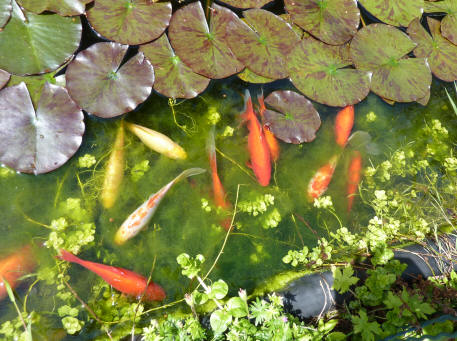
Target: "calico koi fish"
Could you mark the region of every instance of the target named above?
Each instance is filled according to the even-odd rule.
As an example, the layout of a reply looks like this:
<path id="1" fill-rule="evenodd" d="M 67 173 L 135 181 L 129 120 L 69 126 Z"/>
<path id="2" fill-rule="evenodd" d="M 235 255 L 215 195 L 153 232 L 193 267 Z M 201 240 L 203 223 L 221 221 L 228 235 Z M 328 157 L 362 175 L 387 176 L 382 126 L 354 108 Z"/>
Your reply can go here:
<path id="1" fill-rule="evenodd" d="M 344 108 L 337 113 L 335 123 L 335 136 L 336 142 L 339 146 L 343 147 L 345 146 L 353 126 L 354 120 L 354 106 L 350 105 Z"/>
<path id="2" fill-rule="evenodd" d="M 279 144 L 275 136 L 267 125 L 263 124 L 262 127 L 263 131 L 267 144 L 269 148 L 270 154 L 273 161 L 276 162 L 279 157 L 280 149 Z M 266 110 L 266 106 L 265 106 L 263 94 L 259 94 L 257 98 L 259 105 L 259 113 L 263 120 L 264 114 Z"/>
<path id="3" fill-rule="evenodd" d="M 161 301 L 165 299 L 166 295 L 164 289 L 157 284 L 152 282 L 148 282 L 146 278 L 134 272 L 121 268 L 84 260 L 81 259 L 69 252 L 61 249 L 59 258 L 66 261 L 78 264 L 88 269 L 103 278 L 106 282 L 117 290 L 130 296 L 138 297 L 144 294 L 144 299 L 148 301 Z"/>
<path id="4" fill-rule="evenodd" d="M 354 151 L 348 169 L 347 197 L 347 211 L 349 212 L 351 211 L 355 195 L 361 178 L 362 164 L 362 157 L 360 151 Z"/>
<path id="5" fill-rule="evenodd" d="M 338 161 L 338 156 L 334 154 L 326 164 L 317 170 L 317 171 L 311 179 L 308 185 L 307 194 L 310 201 L 312 201 L 320 196 L 326 191 L 331 180 Z"/>
<path id="6" fill-rule="evenodd" d="M 126 219 L 116 233 L 114 240 L 116 244 L 121 245 L 131 238 L 138 234 L 144 226 L 146 226 L 151 219 L 157 208 L 165 195 L 174 184 L 185 178 L 205 172 L 206 170 L 199 168 L 191 168 L 184 171 L 157 192 L 153 194 L 140 206 Z"/>
<path id="7" fill-rule="evenodd" d="M 269 184 L 271 176 L 271 164 L 270 151 L 266 141 L 266 139 L 261 126 L 254 112 L 252 101 L 249 91 L 246 89 L 245 102 L 245 111 L 242 115 L 242 117 L 246 123 L 249 131 L 248 138 L 248 149 L 249 151 L 251 164 L 250 165 L 260 185 L 265 186 Z"/>

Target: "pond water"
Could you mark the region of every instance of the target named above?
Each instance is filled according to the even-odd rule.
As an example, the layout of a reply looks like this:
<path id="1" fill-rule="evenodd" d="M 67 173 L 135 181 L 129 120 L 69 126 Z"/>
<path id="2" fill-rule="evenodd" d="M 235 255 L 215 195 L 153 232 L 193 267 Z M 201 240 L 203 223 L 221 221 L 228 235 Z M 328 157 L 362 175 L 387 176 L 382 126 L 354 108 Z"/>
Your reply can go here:
<path id="1" fill-rule="evenodd" d="M 186 160 L 171 160 L 148 149 L 137 137 L 126 131 L 126 168 L 119 198 L 112 209 L 103 209 L 99 201 L 100 190 L 104 174 L 104 165 L 109 156 L 120 120 L 100 120 L 90 116 L 85 117 L 86 129 L 82 147 L 70 161 L 58 170 L 42 175 L 9 174 L 0 177 L 0 221 L 0 248 L 5 255 L 32 241 L 39 261 L 37 272 L 44 279 L 46 271 L 55 271 L 55 253 L 52 248 L 38 247 L 49 238 L 51 220 L 84 214 L 76 208 L 63 209 L 69 198 L 80 199 L 80 205 L 85 211 L 83 221 L 95 223 L 94 241 L 82 247 L 81 258 L 133 270 L 147 277 L 152 272 L 152 279 L 163 287 L 167 294 L 166 303 L 180 299 L 196 285 L 183 275 L 175 257 L 184 252 L 192 256 L 205 255 L 204 274 L 209 269 L 223 244 L 226 233 L 219 223 L 228 217 L 214 206 L 206 143 L 212 119 L 219 114 L 221 119 L 216 126 L 216 141 L 219 175 L 232 205 L 238 200 L 239 211 L 235 218 L 235 227 L 228 239 L 221 257 L 209 278 L 225 280 L 234 295 L 238 288 L 246 288 L 249 293 L 272 276 L 291 268 L 281 260 L 288 250 L 315 245 L 317 238 L 340 226 L 337 220 L 328 217 L 324 220 L 307 200 L 306 191 L 310 178 L 334 153 L 342 153 L 328 190 L 343 225 L 353 230 L 367 222 L 371 212 L 356 199 L 351 213 L 346 212 L 346 185 L 350 146 L 343 150 L 334 143 L 333 127 L 336 109 L 315 104 L 323 122 L 313 142 L 296 145 L 280 143 L 281 153 L 269 186 L 261 188 L 246 165 L 249 158 L 247 148 L 247 130 L 238 117 L 243 109 L 243 95 L 246 84 L 234 77 L 222 82 L 213 82 L 212 87 L 199 98 L 182 102 L 174 107 L 175 121 L 167 99 L 154 95 L 134 112 L 125 115 L 123 119 L 160 131 L 179 143 L 189 153 Z M 375 163 L 400 146 L 417 139 L 418 127 L 437 117 L 452 134 L 456 119 L 449 106 L 442 84 L 437 82 L 433 84 L 430 103 L 425 107 L 418 104 L 397 104 L 390 106 L 373 94 L 355 107 L 355 123 L 352 131 L 362 130 L 368 132 L 380 152 L 376 155 L 363 152 L 363 165 Z M 175 185 L 164 198 L 148 227 L 122 246 L 117 246 L 113 241 L 114 234 L 125 219 L 152 193 L 157 191 L 181 172 L 190 167 L 206 168 L 208 172 L 190 178 Z M 42 280 L 33 286 L 27 299 L 27 309 L 48 314 L 54 327 L 59 328 L 55 292 Z M 92 288 L 102 283 L 100 277 L 77 265 L 71 263 L 68 281 L 83 300 L 90 300 Z M 9 300 L 5 299 L 0 304 L 1 322 L 18 316 Z M 97 163 L 89 168 L 79 168 L 79 158 L 86 154 L 94 156 Z M 24 297 L 30 284 L 36 279 L 32 276 L 18 290 L 20 297 Z M 288 83 L 275 83 L 263 89 L 266 94 L 277 88 L 288 88 Z M 143 161 L 149 161 L 149 168 L 142 177 L 136 170 Z M 246 212 L 249 205 L 259 208 L 257 216 Z M 69 233 L 74 226 L 70 225 L 61 233 Z M 252 94 L 258 92 L 260 88 L 252 88 Z M 233 136 L 227 134 L 233 127 Z M 149 304 L 148 309 L 159 304 Z"/>

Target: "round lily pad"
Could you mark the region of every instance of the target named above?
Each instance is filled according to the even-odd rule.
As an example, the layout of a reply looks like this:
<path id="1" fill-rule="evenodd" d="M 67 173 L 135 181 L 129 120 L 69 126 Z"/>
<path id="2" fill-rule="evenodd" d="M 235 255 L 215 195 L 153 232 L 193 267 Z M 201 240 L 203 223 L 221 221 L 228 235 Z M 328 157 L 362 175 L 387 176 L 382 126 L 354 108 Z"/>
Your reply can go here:
<path id="1" fill-rule="evenodd" d="M 0 29 L 7 23 L 11 15 L 12 9 L 12 7 L 11 0 L 0 0 Z"/>
<path id="2" fill-rule="evenodd" d="M 21 83 L 25 83 L 26 85 L 34 107 L 37 107 L 40 97 L 43 92 L 44 87 L 46 83 L 56 84 L 54 76 L 56 72 L 54 72 L 43 74 L 31 76 L 20 76 L 12 75 L 7 85 L 12 86 L 17 85 Z"/>
<path id="3" fill-rule="evenodd" d="M 49 172 L 63 165 L 78 149 L 82 141 L 82 136 L 84 132 L 83 113 L 69 96 L 66 89 L 58 86 L 45 84 L 36 111 L 33 106 L 26 86 L 23 82 L 18 85 L 6 88 L 0 92 L 0 162 L 18 171 L 37 174 Z"/>
<path id="4" fill-rule="evenodd" d="M 274 79 L 269 78 L 261 76 L 253 72 L 253 71 L 246 67 L 241 73 L 237 74 L 238 77 L 242 80 L 249 83 L 260 84 L 268 83 L 274 81 Z"/>
<path id="5" fill-rule="evenodd" d="M 255 73 L 264 77 L 275 79 L 287 78 L 288 74 L 286 58 L 295 45 L 299 43 L 300 39 L 287 22 L 278 16 L 268 11 L 260 9 L 251 9 L 243 12 L 246 23 L 242 21 L 237 22 L 233 22 L 228 25 L 228 42 L 236 57 Z"/>
<path id="6" fill-rule="evenodd" d="M 227 44 L 227 35 L 226 28 L 229 23 L 236 23 L 241 22 L 237 16 L 230 10 L 215 4 L 212 5 L 211 10 L 210 27 L 208 27 L 203 9 L 201 3 L 198 1 L 185 6 L 174 13 L 171 20 L 168 33 L 171 44 L 179 58 L 195 72 L 212 79 L 224 78 L 239 72 L 243 69 L 243 65 L 239 62 L 232 51 Z"/>
<path id="7" fill-rule="evenodd" d="M 9 73 L 5 71 L 0 69 L 0 89 L 4 87 L 8 82 L 10 78 L 10 74 Z"/>
<path id="8" fill-rule="evenodd" d="M 316 136 L 316 132 L 322 124 L 318 113 L 310 101 L 303 96 L 293 91 L 281 91 L 273 91 L 265 100 L 265 103 L 277 111 L 270 110 L 266 110 L 264 114 L 266 124 L 274 134 L 277 137 L 285 142 L 290 143 L 299 144 L 305 142 L 310 142 L 314 140 Z"/>
<path id="9" fill-rule="evenodd" d="M 405 102 L 416 101 L 421 98 L 425 97 L 430 88 L 432 78 L 429 66 L 424 58 L 410 58 L 404 57 L 417 46 L 406 34 L 392 26 L 381 24 L 373 24 L 360 29 L 352 41 L 350 48 L 351 58 L 358 69 L 369 70 L 373 72 L 371 84 L 371 90 L 380 96 L 398 102 Z"/>
<path id="10" fill-rule="evenodd" d="M 421 17 L 424 10 L 424 0 L 359 0 L 359 1 L 367 11 L 380 20 L 390 25 L 407 27 L 413 19 Z"/>
<path id="11" fill-rule="evenodd" d="M 357 2 L 353 0 L 285 0 L 286 10 L 291 16 L 293 22 L 320 40 L 328 44 L 336 45 L 340 45 L 351 39 L 357 31 L 360 20 L 360 12 L 357 6 Z"/>
<path id="12" fill-rule="evenodd" d="M 443 1 L 429 2 L 425 2 L 425 10 L 427 13 L 442 12 L 448 13 L 442 20 L 441 23 L 441 32 L 442 36 L 457 45 L 457 2 L 454 0 L 441 0 Z"/>
<path id="13" fill-rule="evenodd" d="M 219 0 L 222 2 L 228 4 L 228 5 L 233 7 L 245 9 L 252 8 L 260 8 L 264 6 L 264 5 L 273 1 L 274 0 Z"/>
<path id="14" fill-rule="evenodd" d="M 193 98 L 205 90 L 209 83 L 210 79 L 193 72 L 187 65 L 186 66 L 174 52 L 167 37 L 164 33 L 160 38 L 146 45 L 142 45 L 140 49 L 153 65 L 155 73 L 155 78 L 154 89 L 162 95 L 172 98 Z"/>
<path id="15" fill-rule="evenodd" d="M 371 71 L 347 68 L 351 63 L 342 51 L 345 51 L 341 47 L 328 45 L 316 40 L 312 38 L 302 39 L 302 42 L 296 46 L 289 56 L 288 66 L 292 83 L 305 95 L 315 101 L 329 105 L 342 107 L 360 102 L 368 95 L 370 88 Z"/>
<path id="16" fill-rule="evenodd" d="M 427 19 L 429 28 L 432 35 L 431 37 L 421 24 L 419 19 L 413 20 L 410 24 L 407 31 L 410 37 L 418 44 L 414 51 L 415 56 L 423 58 L 427 58 L 429 64 L 432 72 L 437 77 L 445 81 L 452 81 L 457 80 L 457 46 L 453 44 L 442 36 L 440 30 L 440 21 L 428 17 Z"/>
<path id="17" fill-rule="evenodd" d="M 92 8 L 87 11 L 87 18 L 94 29 L 99 33 L 108 39 L 116 41 L 120 43 L 133 45 L 142 44 L 153 40 L 160 36 L 166 29 L 170 21 L 172 10 L 171 2 L 166 2 L 122 0 L 97 0 Z"/>
<path id="18" fill-rule="evenodd" d="M 147 98 L 152 90 L 154 79 L 153 67 L 141 52 L 132 57 L 124 65 L 120 65 L 129 46 L 116 43 L 103 43 L 95 44 L 79 53 L 73 61 L 68 65 L 66 73 L 66 85 L 70 95 L 81 108 L 94 115 L 105 118 L 114 117 L 130 111 Z"/>
<path id="19" fill-rule="evenodd" d="M 37 15 L 26 11 L 22 11 L 14 0 L 13 3 L 13 11 L 9 22 L 0 32 L 0 69 L 4 69 L 10 73 L 20 75 L 37 74 L 54 70 L 70 58 L 79 45 L 82 29 L 79 17 L 63 17 L 55 14 Z"/>
<path id="20" fill-rule="evenodd" d="M 18 0 L 21 6 L 27 10 L 38 14 L 45 11 L 49 11 L 57 13 L 63 16 L 71 16 L 84 14 L 85 10 L 85 5 L 93 1 L 94 0 Z"/>

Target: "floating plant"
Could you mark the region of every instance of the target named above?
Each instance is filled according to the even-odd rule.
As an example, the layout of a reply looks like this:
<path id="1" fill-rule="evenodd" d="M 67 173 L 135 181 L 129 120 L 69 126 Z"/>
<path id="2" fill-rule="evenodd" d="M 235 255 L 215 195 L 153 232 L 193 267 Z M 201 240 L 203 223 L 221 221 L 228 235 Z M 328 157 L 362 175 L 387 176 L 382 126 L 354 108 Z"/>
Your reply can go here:
<path id="1" fill-rule="evenodd" d="M 374 16 L 385 23 L 396 26 L 402 26 L 406 27 L 414 18 L 421 17 L 425 5 L 423 0 L 359 0 L 359 3 L 369 11 Z"/>
<path id="2" fill-rule="evenodd" d="M 220 0 L 220 1 L 229 5 L 233 7 L 245 9 L 252 8 L 260 8 L 264 6 L 264 5 L 273 1 L 274 0 Z"/>
<path id="3" fill-rule="evenodd" d="M 441 0 L 443 1 L 429 2 L 425 2 L 426 8 L 426 12 L 430 13 L 439 12 L 445 12 L 447 15 L 442 19 L 441 24 L 441 32 L 442 36 L 450 41 L 454 44 L 457 44 L 457 2 L 453 0 Z"/>
<path id="4" fill-rule="evenodd" d="M 29 11 L 37 14 L 41 13 L 45 11 L 49 11 L 57 13 L 63 16 L 72 16 L 84 14 L 85 10 L 85 5 L 93 1 L 94 0 L 18 0 L 19 4 L 23 7 Z"/>
<path id="5" fill-rule="evenodd" d="M 12 7 L 11 0 L 4 0 L 0 1 L 0 28 L 4 27 L 10 18 L 12 10 Z"/>

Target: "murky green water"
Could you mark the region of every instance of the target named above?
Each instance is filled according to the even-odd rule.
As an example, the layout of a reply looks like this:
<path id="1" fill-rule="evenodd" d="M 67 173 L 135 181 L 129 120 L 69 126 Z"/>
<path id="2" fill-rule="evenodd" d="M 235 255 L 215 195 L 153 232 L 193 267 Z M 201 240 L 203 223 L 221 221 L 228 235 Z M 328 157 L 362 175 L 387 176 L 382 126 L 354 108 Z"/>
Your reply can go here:
<path id="1" fill-rule="evenodd" d="M 158 190 L 186 168 L 195 167 L 209 168 L 205 145 L 209 127 L 208 118 L 209 107 L 215 108 L 222 118 L 216 127 L 216 146 L 226 157 L 218 154 L 219 175 L 233 205 L 239 188 L 238 202 L 242 204 L 272 195 L 275 203 L 256 216 L 240 211 L 235 220 L 237 227 L 229 238 L 223 254 L 209 278 L 225 279 L 233 293 L 239 288 L 245 288 L 250 292 L 267 278 L 291 267 L 280 261 L 289 249 L 300 248 L 304 245 L 314 246 L 316 238 L 311 229 L 292 215 L 297 213 L 320 235 L 326 234 L 326 229 L 338 228 L 337 222 L 326 219 L 327 227 L 306 198 L 306 188 L 311 177 L 337 150 L 333 135 L 333 122 L 336 109 L 316 105 L 323 121 L 315 142 L 298 145 L 281 144 L 281 155 L 276 165 L 270 186 L 262 187 L 253 179 L 253 175 L 246 165 L 249 157 L 247 150 L 247 130 L 237 118 L 243 106 L 242 100 L 243 84 L 236 80 L 217 83 L 199 99 L 189 100 L 175 107 L 177 122 L 193 130 L 189 135 L 175 125 L 168 101 L 155 95 L 136 111 L 127 115 L 125 119 L 163 132 L 182 145 L 190 156 L 184 161 L 171 160 L 148 149 L 134 136 L 126 131 L 126 169 L 120 197 L 112 209 L 106 210 L 101 207 L 97 198 L 103 177 L 103 166 L 108 157 L 119 120 L 104 121 L 86 116 L 86 132 L 81 149 L 66 165 L 49 174 L 37 176 L 18 174 L 0 179 L 1 194 L 0 199 L 0 249 L 4 255 L 33 240 L 38 246 L 48 238 L 49 230 L 37 223 L 48 224 L 60 216 L 57 207 L 68 198 L 81 198 L 82 206 L 91 212 L 96 226 L 95 240 L 80 253 L 81 258 L 127 268 L 147 276 L 155 260 L 152 278 L 166 290 L 168 303 L 182 298 L 192 285 L 180 272 L 176 257 L 184 252 L 190 255 L 202 254 L 207 258 L 204 268 L 208 270 L 221 247 L 226 231 L 217 225 L 225 215 L 216 212 L 212 199 L 210 172 L 190 178 L 176 185 L 165 197 L 148 228 L 122 246 L 116 246 L 113 241 L 114 233 L 127 216 L 152 193 Z M 373 94 L 355 108 L 356 119 L 353 131 L 362 130 L 369 132 L 381 152 L 379 156 L 364 154 L 364 165 L 384 156 L 399 146 L 415 140 L 417 128 L 432 118 L 439 118 L 454 136 L 456 118 L 449 109 L 442 84 L 433 84 L 432 99 L 427 107 L 412 104 L 389 106 Z M 345 183 L 350 148 L 343 152 L 328 191 L 345 226 L 354 230 L 366 221 L 369 212 L 357 199 L 350 215 L 346 214 Z M 54 293 L 39 281 L 29 295 L 28 310 L 45 311 L 58 322 L 59 318 L 55 316 Z M 83 299 L 88 298 L 91 287 L 101 281 L 99 277 L 77 265 L 71 265 L 69 282 Z M 54 250 L 43 247 L 38 250 L 41 267 L 54 265 Z M 132 168 L 144 160 L 149 160 L 150 168 L 138 182 L 132 181 Z M 96 169 L 78 168 L 78 158 L 87 153 L 93 154 L 98 162 Z M 6 298 L 0 305 L 1 322 L 16 317 L 16 312 Z M 279 225 L 270 229 L 265 227 L 277 212 L 282 217 Z M 234 128 L 234 136 L 221 136 L 227 126 Z M 17 289 L 20 297 L 25 295 L 27 284 Z M 205 200 L 210 204 L 211 212 L 204 209 Z M 378 117 L 373 121 L 369 120 L 370 112 Z"/>

